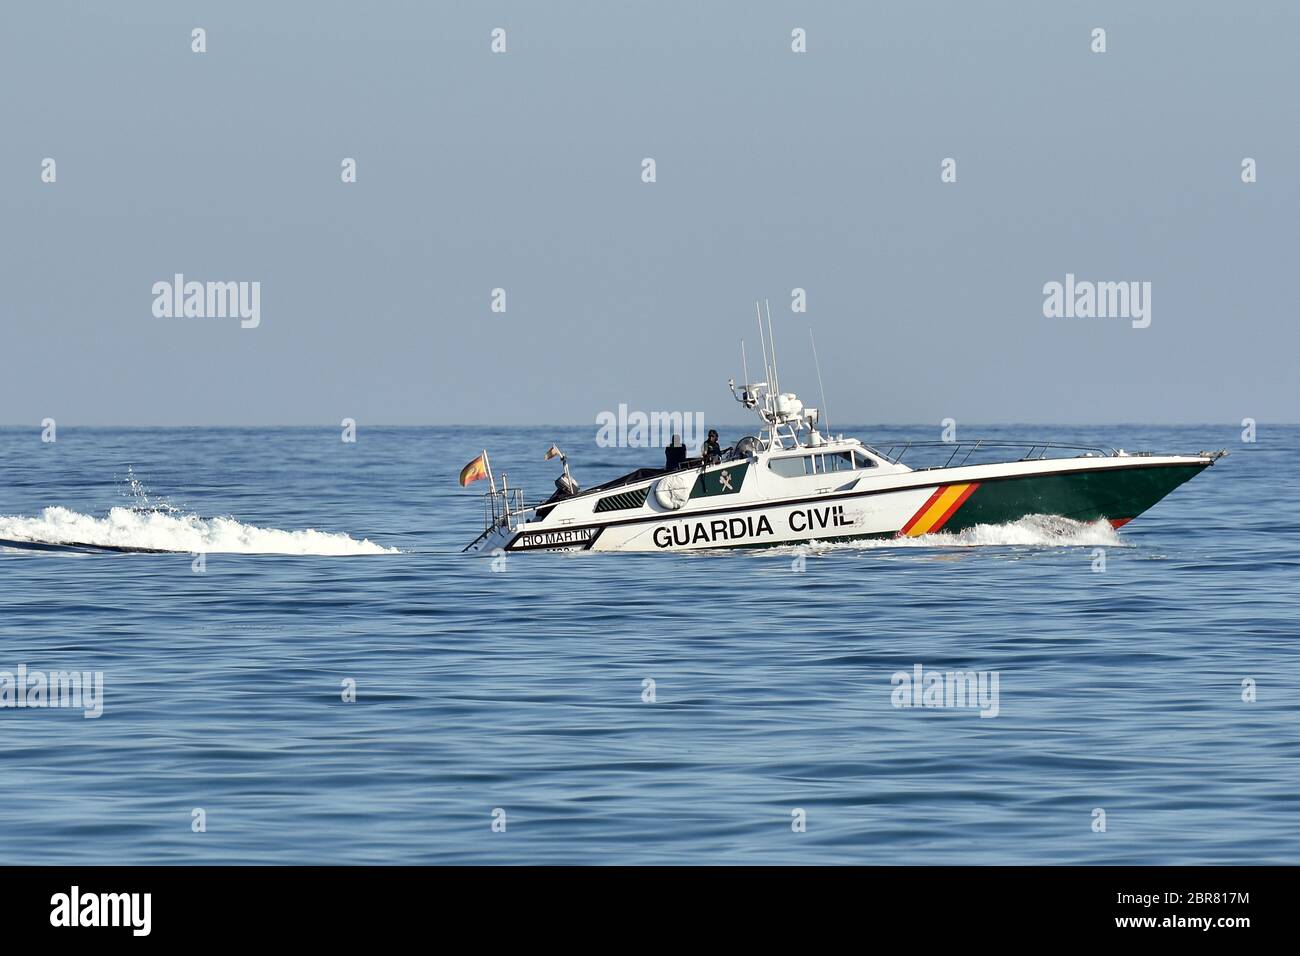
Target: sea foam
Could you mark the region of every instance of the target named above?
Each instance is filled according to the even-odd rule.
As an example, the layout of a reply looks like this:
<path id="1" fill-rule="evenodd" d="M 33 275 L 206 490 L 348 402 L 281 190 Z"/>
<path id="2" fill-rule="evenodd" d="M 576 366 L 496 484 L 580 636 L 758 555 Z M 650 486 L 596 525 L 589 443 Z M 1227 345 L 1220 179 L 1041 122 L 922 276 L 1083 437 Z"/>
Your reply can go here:
<path id="1" fill-rule="evenodd" d="M 346 534 L 325 532 L 309 529 L 290 531 L 257 527 L 229 517 L 202 518 L 196 515 L 162 510 L 144 510 L 121 507 L 112 508 L 106 517 L 95 517 L 57 506 L 45 508 L 38 517 L 0 516 L 0 537 L 56 545 L 74 543 L 126 548 L 139 548 L 180 552 L 300 555 L 366 555 L 398 552 L 364 539 L 358 540 Z"/>

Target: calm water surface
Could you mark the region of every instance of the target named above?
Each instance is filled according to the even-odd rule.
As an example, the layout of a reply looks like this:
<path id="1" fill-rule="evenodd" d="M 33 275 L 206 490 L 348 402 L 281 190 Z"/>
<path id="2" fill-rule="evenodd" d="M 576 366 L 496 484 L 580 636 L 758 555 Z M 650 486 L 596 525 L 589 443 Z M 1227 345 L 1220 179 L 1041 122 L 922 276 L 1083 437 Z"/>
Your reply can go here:
<path id="1" fill-rule="evenodd" d="M 39 430 L 0 430 L 0 536 L 83 533 L 146 546 L 291 552 L 211 555 L 197 574 L 190 555 L 79 555 L 0 552 L 0 669 L 103 671 L 103 716 L 89 720 L 76 709 L 0 709 L 0 863 L 671 863 L 1293 863 L 1300 859 L 1300 700 L 1297 427 L 1264 426 L 1252 446 L 1232 427 L 981 428 L 990 437 L 1030 436 L 1182 453 L 1226 446 L 1232 454 L 1120 532 L 1082 528 L 1061 539 L 1031 524 L 909 546 L 814 549 L 800 573 L 790 550 L 688 555 L 549 555 L 465 558 L 456 552 L 482 529 L 480 495 L 455 484 L 459 468 L 482 448 L 534 497 L 548 493 L 555 470 L 541 454 L 557 440 L 585 485 L 661 459 L 661 451 L 594 448 L 594 429 L 362 428 L 354 445 L 331 429 L 60 429 L 57 444 L 41 444 Z M 998 671 L 1000 713 L 892 707 L 890 676 L 918 664 L 939 670 Z M 852 429 L 882 447 L 899 436 L 933 438 L 933 428 Z M 807 812 L 807 832 L 791 832 L 793 809 Z M 194 808 L 205 811 L 207 832 L 192 832 Z M 506 832 L 492 832 L 493 809 L 505 810 Z M 1106 811 L 1106 833 L 1093 832 L 1094 808 Z M 1257 700 L 1242 701 L 1244 678 L 1256 681 Z M 346 679 L 356 681 L 356 702 L 340 699 Z M 655 681 L 655 702 L 641 701 L 646 678 Z"/>

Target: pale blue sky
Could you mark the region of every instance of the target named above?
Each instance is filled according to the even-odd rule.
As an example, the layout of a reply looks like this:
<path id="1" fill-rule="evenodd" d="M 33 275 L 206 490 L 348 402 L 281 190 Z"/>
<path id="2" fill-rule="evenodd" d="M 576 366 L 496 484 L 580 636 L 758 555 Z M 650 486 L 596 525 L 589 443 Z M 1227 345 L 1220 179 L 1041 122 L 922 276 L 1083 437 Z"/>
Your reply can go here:
<path id="1" fill-rule="evenodd" d="M 462 423 L 588 423 L 603 409 L 702 410 L 711 421 L 743 418 L 725 390 L 745 336 L 755 357 L 753 299 L 771 298 L 787 386 L 816 401 L 806 328 L 815 325 L 831 410 L 839 422 L 1221 422 L 1298 420 L 1294 275 L 1300 222 L 1300 5 L 1293 3 L 887 3 L 58 3 L 7 2 L 0 38 L 0 254 L 2 258 L 0 424 L 113 424 Z M 261 327 L 244 331 L 235 320 L 155 319 L 150 286 L 179 272 L 192 279 L 261 281 Z M 1138 331 L 1122 320 L 1044 319 L 1042 285 L 1070 272 L 1082 279 L 1152 282 L 1152 327 Z M 791 288 L 807 289 L 808 315 L 790 314 Z M 358 159 L 359 183 L 340 183 L 342 158 Z M 489 32 L 506 28 L 510 52 L 491 54 Z M 957 159 L 958 183 L 939 182 L 941 159 Z M 194 26 L 207 28 L 208 53 L 189 52 Z M 493 287 L 507 289 L 507 313 L 488 311 Z M 807 30 L 809 52 L 790 53 L 792 28 Z M 1258 183 L 1240 182 L 1244 156 L 1258 160 Z M 658 182 L 641 183 L 641 158 L 656 158 Z M 1106 28 L 1108 52 L 1090 52 L 1090 30 Z M 42 158 L 57 160 L 57 184 L 40 182 Z"/>

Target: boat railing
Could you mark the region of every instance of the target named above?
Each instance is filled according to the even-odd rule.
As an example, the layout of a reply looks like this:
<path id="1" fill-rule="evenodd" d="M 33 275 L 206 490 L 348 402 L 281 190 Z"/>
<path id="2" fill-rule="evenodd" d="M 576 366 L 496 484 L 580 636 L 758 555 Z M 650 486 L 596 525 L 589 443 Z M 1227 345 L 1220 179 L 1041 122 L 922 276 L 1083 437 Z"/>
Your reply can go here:
<path id="1" fill-rule="evenodd" d="M 491 490 L 484 494 L 484 525 L 485 531 L 501 525 L 513 529 L 525 510 L 522 488 L 512 487 L 507 489 Z"/>
<path id="2" fill-rule="evenodd" d="M 998 451 L 1009 449 L 1019 449 L 1025 451 L 1018 461 L 1029 461 L 1063 457 L 1077 457 L 1083 455 L 1106 457 L 1114 455 L 1116 450 L 1095 446 L 1079 445 L 1048 441 L 993 441 L 979 439 L 967 441 L 912 441 L 891 445 L 887 449 L 871 448 L 875 453 L 895 463 L 902 463 L 907 454 L 917 448 L 921 453 L 939 451 L 936 461 L 947 453 L 947 460 L 942 464 L 932 464 L 924 467 L 960 467 L 970 462 L 971 458 L 983 450 Z"/>

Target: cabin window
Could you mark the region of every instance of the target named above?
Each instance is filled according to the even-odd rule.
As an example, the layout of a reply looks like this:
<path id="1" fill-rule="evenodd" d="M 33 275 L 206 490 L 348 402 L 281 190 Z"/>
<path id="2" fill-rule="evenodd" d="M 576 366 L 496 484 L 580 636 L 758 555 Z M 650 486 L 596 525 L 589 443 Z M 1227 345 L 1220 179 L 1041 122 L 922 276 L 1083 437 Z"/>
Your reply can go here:
<path id="1" fill-rule="evenodd" d="M 769 459 L 769 469 L 783 477 L 800 477 L 852 470 L 859 468 L 873 467 L 875 463 L 863 456 L 847 451 L 834 453 L 820 453 Z"/>
<path id="2" fill-rule="evenodd" d="M 786 457 L 769 459 L 768 466 L 774 473 L 783 477 L 801 477 L 805 475 L 805 456 Z"/>
<path id="3" fill-rule="evenodd" d="M 857 468 L 871 468 L 876 466 L 876 461 L 859 451 L 856 451 L 852 453 Z"/>

